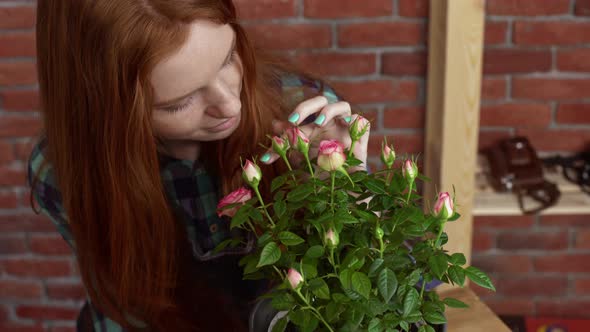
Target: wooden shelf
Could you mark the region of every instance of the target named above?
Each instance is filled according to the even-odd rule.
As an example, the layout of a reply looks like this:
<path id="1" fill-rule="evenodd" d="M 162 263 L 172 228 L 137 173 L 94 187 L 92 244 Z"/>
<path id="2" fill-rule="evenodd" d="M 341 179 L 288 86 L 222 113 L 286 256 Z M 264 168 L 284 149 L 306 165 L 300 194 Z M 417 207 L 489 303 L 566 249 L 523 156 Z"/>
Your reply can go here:
<path id="1" fill-rule="evenodd" d="M 460 300 L 469 305 L 469 308 L 465 309 L 448 308 L 445 312 L 446 317 L 448 322 L 447 331 L 452 332 L 510 332 L 510 330 L 469 288 L 456 288 L 442 291 L 438 294 L 443 298 L 450 297 Z"/>
<path id="2" fill-rule="evenodd" d="M 515 195 L 511 193 L 496 193 L 488 183 L 488 179 L 486 175 L 489 171 L 487 160 L 484 156 L 479 155 L 476 171 L 474 203 L 473 215 L 522 215 Z M 561 192 L 561 195 L 557 204 L 540 212 L 542 214 L 590 214 L 590 196 L 580 190 L 578 186 L 566 180 L 559 169 L 545 169 L 544 172 L 546 180 L 557 184 Z"/>

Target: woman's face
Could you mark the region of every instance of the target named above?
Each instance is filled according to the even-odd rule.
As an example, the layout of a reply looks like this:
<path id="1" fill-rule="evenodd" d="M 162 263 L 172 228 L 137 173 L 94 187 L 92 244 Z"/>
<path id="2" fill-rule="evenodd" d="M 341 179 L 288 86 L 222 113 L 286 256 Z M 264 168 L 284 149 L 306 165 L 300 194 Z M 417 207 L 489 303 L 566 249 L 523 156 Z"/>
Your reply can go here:
<path id="1" fill-rule="evenodd" d="M 230 25 L 221 25 L 203 20 L 198 20 L 191 24 L 189 36 L 181 48 L 155 66 L 151 76 L 151 82 L 154 89 L 154 100 L 153 123 L 155 134 L 162 139 L 165 145 L 170 147 L 194 142 L 219 140 L 228 137 L 238 126 L 241 116 L 241 104 L 240 97 L 243 68 L 235 47 L 236 43 L 236 35 Z"/>

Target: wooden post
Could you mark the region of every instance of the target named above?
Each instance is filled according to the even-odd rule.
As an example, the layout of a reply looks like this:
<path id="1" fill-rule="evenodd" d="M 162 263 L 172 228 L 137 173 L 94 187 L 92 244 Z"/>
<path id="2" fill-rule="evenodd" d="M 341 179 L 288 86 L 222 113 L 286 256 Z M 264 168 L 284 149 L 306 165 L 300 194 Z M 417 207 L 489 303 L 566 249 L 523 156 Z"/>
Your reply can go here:
<path id="1" fill-rule="evenodd" d="M 475 175 L 478 143 L 480 99 L 485 0 L 430 0 L 428 85 L 427 90 L 427 109 L 425 135 L 425 156 L 424 173 L 433 180 L 425 184 L 424 195 L 426 200 L 433 202 L 437 191 L 452 191 L 454 185 L 456 192 L 456 210 L 462 215 L 458 221 L 447 223 L 445 230 L 451 239 L 445 248 L 452 252 L 461 252 L 465 254 L 469 263 L 471 257 L 472 219 L 473 200 L 475 188 Z"/>

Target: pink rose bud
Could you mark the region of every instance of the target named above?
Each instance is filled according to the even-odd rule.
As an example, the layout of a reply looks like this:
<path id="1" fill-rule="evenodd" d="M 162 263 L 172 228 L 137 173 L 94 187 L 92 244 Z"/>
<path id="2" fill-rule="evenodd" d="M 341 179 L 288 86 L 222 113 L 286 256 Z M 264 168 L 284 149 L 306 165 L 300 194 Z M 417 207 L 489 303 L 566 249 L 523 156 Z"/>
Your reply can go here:
<path id="1" fill-rule="evenodd" d="M 278 154 L 278 155 L 283 156 L 289 148 L 289 144 L 288 141 L 281 137 L 275 136 L 272 139 L 272 143 L 273 151 Z"/>
<path id="2" fill-rule="evenodd" d="M 296 289 L 300 286 L 303 281 L 303 278 L 301 274 L 296 270 L 292 268 L 288 270 L 288 273 L 287 278 L 292 289 Z"/>
<path id="3" fill-rule="evenodd" d="M 318 165 L 325 171 L 332 171 L 339 170 L 344 164 L 347 158 L 345 157 L 343 144 L 335 140 L 325 140 L 320 143 L 317 161 Z"/>
<path id="4" fill-rule="evenodd" d="M 405 179 L 409 182 L 413 182 L 416 177 L 417 177 L 418 173 L 417 165 L 416 165 L 414 161 L 413 161 L 409 159 L 404 162 L 404 164 L 402 168 L 402 174 Z"/>
<path id="5" fill-rule="evenodd" d="M 434 207 L 434 213 L 436 217 L 446 220 L 450 218 L 454 214 L 453 207 L 453 200 L 448 192 L 442 192 L 438 194 L 438 197 Z"/>
<path id="6" fill-rule="evenodd" d="M 370 126 L 370 122 L 365 118 L 359 115 L 355 120 L 350 126 L 349 129 L 349 133 L 352 139 L 352 140 L 357 141 L 367 132 Z"/>
<path id="7" fill-rule="evenodd" d="M 252 192 L 248 189 L 241 187 L 221 199 L 217 206 L 217 212 L 219 217 L 224 215 L 226 216 L 233 217 L 239 209 L 244 203 L 252 198 Z M 240 204 L 231 208 L 224 208 L 229 205 L 238 204 L 239 202 Z"/>
<path id="8" fill-rule="evenodd" d="M 339 243 L 339 237 L 337 233 L 335 233 L 333 229 L 330 229 L 326 232 L 325 237 L 325 244 L 330 248 L 336 248 Z"/>
<path id="9" fill-rule="evenodd" d="M 384 143 L 382 145 L 381 158 L 382 162 L 389 168 L 391 168 L 395 161 L 396 156 L 395 153 L 394 149 Z"/>
<path id="10" fill-rule="evenodd" d="M 292 127 L 288 129 L 287 128 L 286 132 L 290 142 L 291 146 L 296 148 L 299 151 L 307 155 L 309 149 L 310 141 L 306 134 L 297 127 Z"/>
<path id="11" fill-rule="evenodd" d="M 242 174 L 244 179 L 249 185 L 253 187 L 257 187 L 262 175 L 261 174 L 260 168 L 249 160 L 247 160 L 245 165 L 242 166 L 243 170 Z"/>

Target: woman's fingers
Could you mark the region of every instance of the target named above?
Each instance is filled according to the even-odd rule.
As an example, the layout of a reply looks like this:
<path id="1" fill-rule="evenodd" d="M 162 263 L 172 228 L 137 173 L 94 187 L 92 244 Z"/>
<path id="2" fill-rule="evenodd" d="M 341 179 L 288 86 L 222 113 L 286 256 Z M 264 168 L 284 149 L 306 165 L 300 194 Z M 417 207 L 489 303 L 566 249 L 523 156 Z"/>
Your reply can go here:
<path id="1" fill-rule="evenodd" d="M 300 103 L 290 115 L 287 120 L 293 125 L 298 125 L 308 117 L 313 114 L 318 112 L 328 104 L 328 99 L 323 96 L 316 96 Z"/>
<path id="2" fill-rule="evenodd" d="M 314 124 L 321 127 L 324 126 L 333 120 L 340 119 L 336 122 L 343 126 L 347 126 L 351 119 L 351 108 L 348 102 L 341 101 L 325 106 L 321 111 L 314 122 Z"/>

